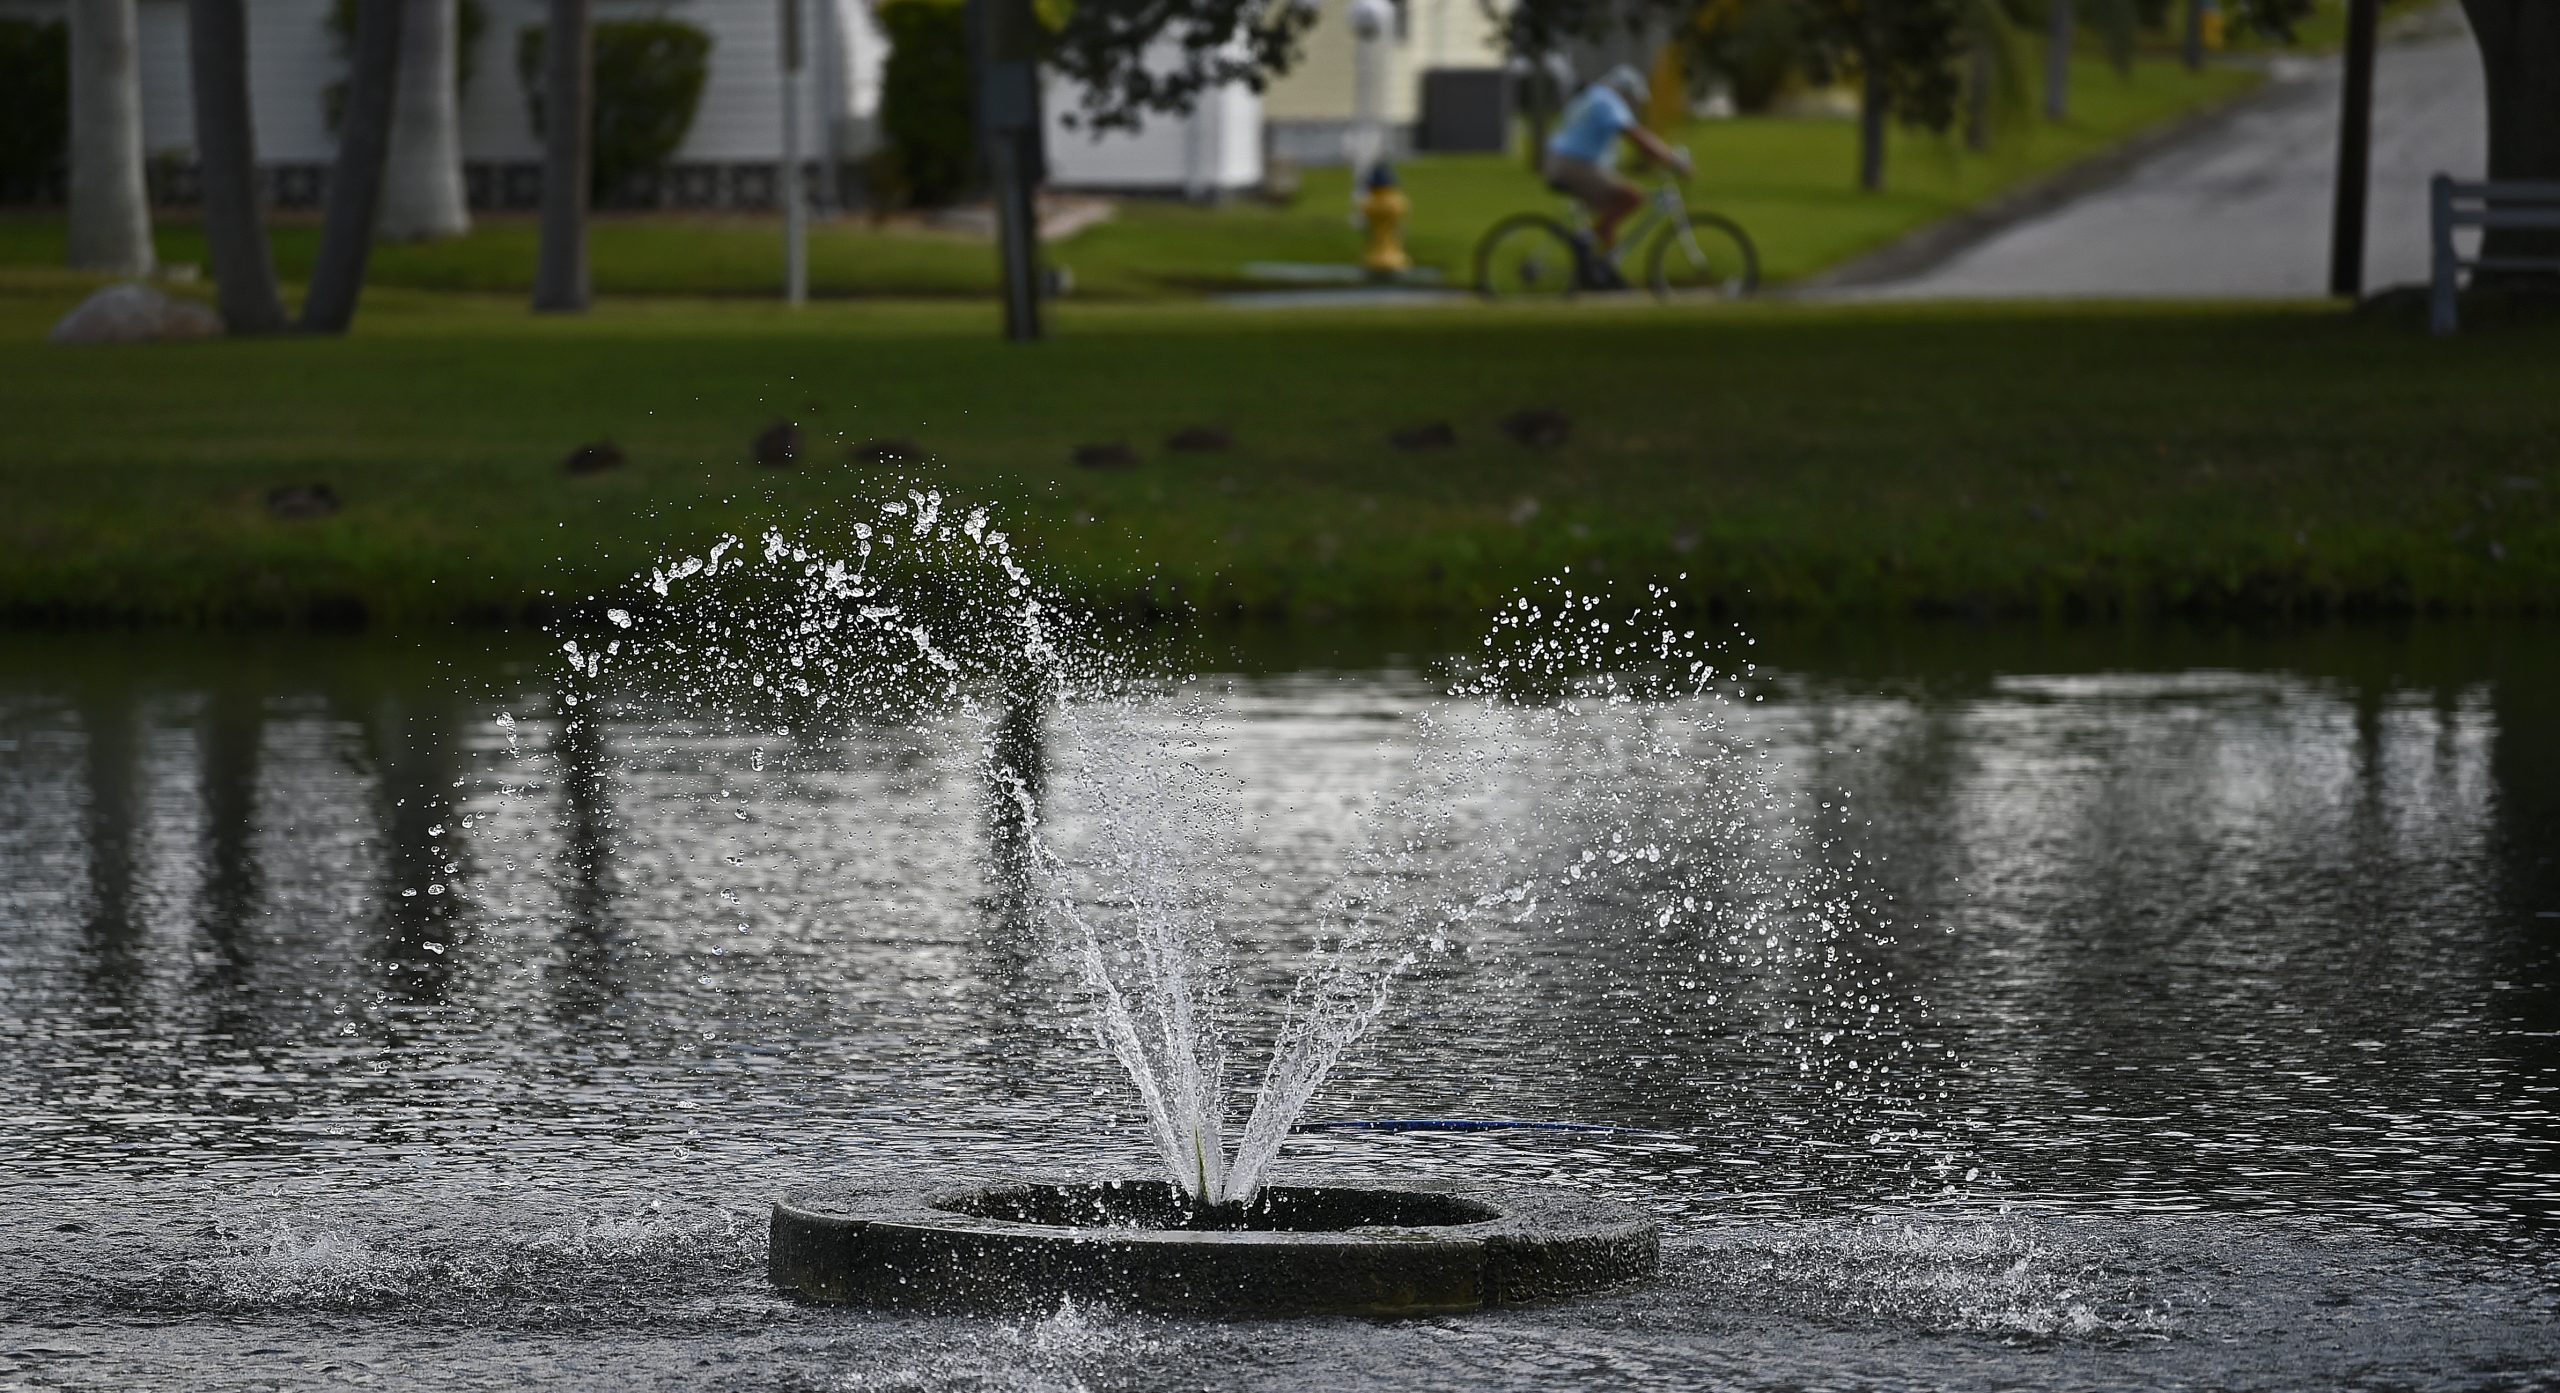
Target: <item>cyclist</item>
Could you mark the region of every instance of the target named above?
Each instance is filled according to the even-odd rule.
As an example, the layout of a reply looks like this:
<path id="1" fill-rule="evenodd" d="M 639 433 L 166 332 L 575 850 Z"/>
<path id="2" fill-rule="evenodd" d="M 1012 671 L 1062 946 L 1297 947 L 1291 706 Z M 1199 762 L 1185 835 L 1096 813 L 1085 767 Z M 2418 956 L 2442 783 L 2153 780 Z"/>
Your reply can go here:
<path id="1" fill-rule="evenodd" d="M 1645 154 L 1685 179 L 1692 173 L 1688 157 L 1638 124 L 1635 112 L 1650 100 L 1646 78 L 1632 65 L 1620 64 L 1578 94 L 1567 106 L 1544 151 L 1542 172 L 1550 187 L 1579 201 L 1592 213 L 1594 245 L 1583 258 L 1587 278 L 1603 288 L 1625 288 L 1610 258 L 1620 224 L 1644 202 L 1641 190 L 1614 171 L 1615 143 L 1621 135 Z"/>

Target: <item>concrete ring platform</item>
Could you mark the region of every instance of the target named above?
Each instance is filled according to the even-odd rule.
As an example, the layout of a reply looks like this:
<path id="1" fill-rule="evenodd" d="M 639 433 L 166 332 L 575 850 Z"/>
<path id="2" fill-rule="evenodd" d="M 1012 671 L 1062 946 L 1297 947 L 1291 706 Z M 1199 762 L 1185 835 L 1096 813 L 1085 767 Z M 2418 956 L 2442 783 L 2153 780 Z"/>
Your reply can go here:
<path id="1" fill-rule="evenodd" d="M 1616 1201 L 1548 1187 L 1430 1183 L 1267 1187 L 1250 1210 L 1198 1211 L 1168 1182 L 1144 1179 L 1085 1181 L 1039 1179 L 969 1187 L 847 1185 L 795 1192 L 773 1206 L 769 1270 L 775 1284 L 815 1301 L 909 1308 L 1030 1309 L 1071 1297 L 1139 1310 L 1207 1314 L 1414 1316 L 1464 1311 L 1620 1288 L 1648 1280 L 1658 1268 L 1658 1229 L 1643 1213 Z"/>

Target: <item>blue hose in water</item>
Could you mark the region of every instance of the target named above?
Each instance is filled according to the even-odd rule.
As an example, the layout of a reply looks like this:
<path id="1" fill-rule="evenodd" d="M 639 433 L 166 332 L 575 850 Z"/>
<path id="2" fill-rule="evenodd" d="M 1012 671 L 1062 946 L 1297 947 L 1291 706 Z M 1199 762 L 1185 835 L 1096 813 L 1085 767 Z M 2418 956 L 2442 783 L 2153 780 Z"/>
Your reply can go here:
<path id="1" fill-rule="evenodd" d="M 1294 1134 L 1340 1131 L 1413 1132 L 1484 1132 L 1510 1130 L 1652 1136 L 1668 1136 L 1672 1134 L 1620 1126 L 1616 1124 L 1510 1119 L 1352 1119 L 1297 1123 L 1289 1130 Z"/>

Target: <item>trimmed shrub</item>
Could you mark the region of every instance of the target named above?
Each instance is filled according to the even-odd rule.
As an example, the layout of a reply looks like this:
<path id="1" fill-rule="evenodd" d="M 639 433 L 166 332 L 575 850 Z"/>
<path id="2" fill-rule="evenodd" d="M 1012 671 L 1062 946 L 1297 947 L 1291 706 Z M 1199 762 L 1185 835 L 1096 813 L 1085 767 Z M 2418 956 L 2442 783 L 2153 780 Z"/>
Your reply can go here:
<path id="1" fill-rule="evenodd" d="M 713 41 L 705 30 L 683 21 L 656 18 L 598 22 L 593 29 L 593 136 L 591 196 L 602 203 L 622 195 L 635 180 L 664 166 L 683 142 L 698 111 Z M 518 68 L 535 134 L 545 133 L 544 72 L 545 29 L 534 25 L 521 31 L 517 49 Z"/>
<path id="2" fill-rule="evenodd" d="M 58 201 L 62 196 L 68 156 L 68 73 L 67 28 L 63 22 L 0 19 L 0 201 Z"/>
<path id="3" fill-rule="evenodd" d="M 891 46 L 882 78 L 880 119 L 885 146 L 874 168 L 874 196 L 883 203 L 941 207 L 964 194 L 977 182 L 978 158 L 964 5 L 957 0 L 889 0 L 877 14 Z"/>

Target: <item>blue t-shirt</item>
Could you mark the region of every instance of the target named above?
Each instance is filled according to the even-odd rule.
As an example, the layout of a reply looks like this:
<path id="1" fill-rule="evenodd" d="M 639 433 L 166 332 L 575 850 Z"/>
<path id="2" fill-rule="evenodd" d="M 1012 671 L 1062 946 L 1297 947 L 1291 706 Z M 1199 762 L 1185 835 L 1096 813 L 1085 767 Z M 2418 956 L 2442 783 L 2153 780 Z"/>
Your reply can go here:
<path id="1" fill-rule="evenodd" d="M 1568 106 L 1546 147 L 1550 153 L 1608 168 L 1613 165 L 1615 140 L 1637 121 L 1627 101 L 1613 88 L 1596 84 L 1583 90 Z"/>

